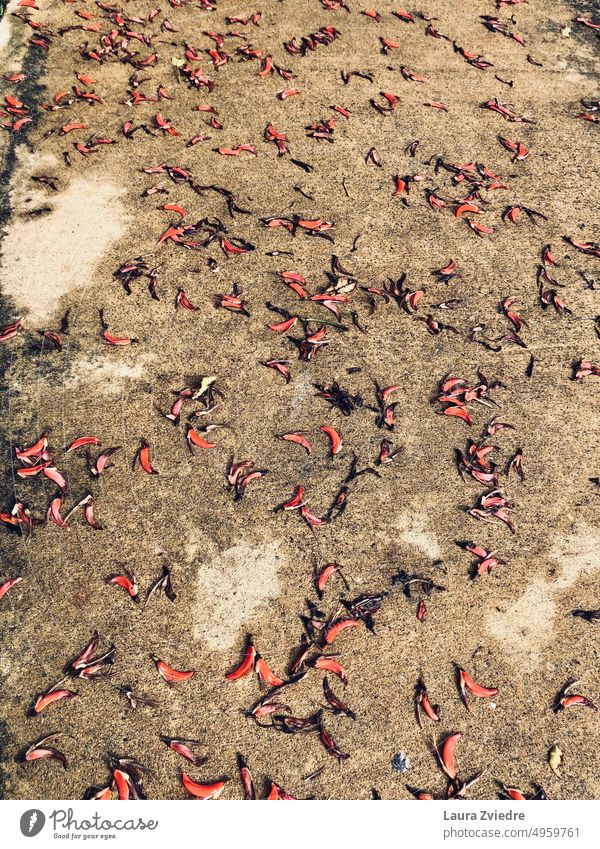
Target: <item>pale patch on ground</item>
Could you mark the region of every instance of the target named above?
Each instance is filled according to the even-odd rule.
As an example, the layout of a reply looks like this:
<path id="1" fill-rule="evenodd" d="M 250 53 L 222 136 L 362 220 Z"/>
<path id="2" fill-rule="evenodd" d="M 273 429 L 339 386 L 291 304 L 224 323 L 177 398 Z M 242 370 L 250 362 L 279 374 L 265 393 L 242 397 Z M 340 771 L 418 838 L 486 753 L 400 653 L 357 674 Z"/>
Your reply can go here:
<path id="1" fill-rule="evenodd" d="M 42 205 L 46 205 L 54 200 L 55 196 L 31 180 L 31 176 L 41 174 L 54 175 L 60 164 L 54 153 L 37 150 L 31 151 L 22 146 L 16 149 L 17 163 L 10 187 L 11 203 L 13 210 L 13 215 L 17 218 L 25 212 Z"/>
<path id="2" fill-rule="evenodd" d="M 593 572 L 600 569 L 600 537 L 588 526 L 581 524 L 576 532 L 563 538 L 558 538 L 554 543 L 550 558 L 559 563 L 562 568 L 555 585 L 558 590 L 567 588 L 573 585 L 580 575 Z"/>
<path id="3" fill-rule="evenodd" d="M 522 596 L 502 612 L 495 610 L 489 614 L 486 625 L 489 634 L 501 643 L 508 654 L 512 655 L 516 664 L 530 670 L 539 664 L 542 649 L 550 642 L 553 632 L 553 623 L 557 608 L 556 596 L 563 590 L 572 586 L 581 575 L 600 569 L 600 539 L 588 526 L 580 525 L 576 531 L 564 538 L 556 540 L 547 559 L 560 565 L 560 571 L 554 580 L 535 579 Z"/>
<path id="4" fill-rule="evenodd" d="M 503 612 L 494 610 L 488 618 L 486 625 L 489 634 L 501 643 L 506 652 L 512 655 L 516 664 L 530 670 L 539 663 L 541 650 L 551 638 L 553 621 L 556 611 L 556 604 L 552 597 L 556 589 L 553 584 L 539 579 L 533 582 L 521 597 Z"/>
<path id="5" fill-rule="evenodd" d="M 0 674 L 6 678 L 12 671 L 13 665 L 9 656 L 5 654 L 0 659 Z"/>
<path id="6" fill-rule="evenodd" d="M 15 179 L 12 195 L 15 212 L 3 244 L 2 267 L 3 290 L 34 324 L 48 317 L 56 308 L 61 297 L 77 286 L 84 286 L 90 281 L 95 269 L 113 243 L 123 235 L 126 229 L 127 217 L 120 199 L 126 190 L 109 182 L 102 182 L 89 178 L 77 178 L 61 193 L 51 194 L 35 189 L 29 178 L 43 167 L 48 167 L 48 161 L 29 153 L 22 160 Z M 52 206 L 52 212 L 39 217 L 21 218 L 22 213 L 43 206 Z"/>
<path id="7" fill-rule="evenodd" d="M 277 598 L 280 594 L 279 570 L 286 560 L 278 543 L 269 542 L 261 544 L 240 543 L 220 553 L 216 548 L 198 564 L 198 579 L 195 617 L 194 638 L 205 641 L 212 649 L 221 651 L 231 648 L 243 626 L 249 626 L 257 612 L 271 599 Z"/>
<path id="8" fill-rule="evenodd" d="M 304 407 L 314 393 L 314 389 L 312 385 L 310 375 L 306 372 L 298 375 L 295 379 L 296 384 L 295 388 L 296 390 L 290 402 L 290 415 L 294 417 L 302 413 Z"/>
<path id="9" fill-rule="evenodd" d="M 586 80 L 586 76 L 572 69 L 568 69 L 564 75 L 565 81 L 576 84 L 585 84 Z"/>
<path id="10" fill-rule="evenodd" d="M 442 551 L 438 542 L 434 534 L 429 530 L 429 520 L 425 514 L 415 512 L 413 513 L 403 513 L 398 520 L 397 526 L 400 532 L 399 537 L 402 542 L 415 548 L 432 559 L 432 560 L 441 559 L 442 555 Z"/>
<path id="11" fill-rule="evenodd" d="M 0 22 L 0 55 L 4 52 L 8 45 L 11 37 L 11 29 L 10 14 L 16 4 L 13 2 L 7 8 L 4 17 Z"/>
<path id="12" fill-rule="evenodd" d="M 153 357 L 147 356 L 137 359 L 135 365 L 130 365 L 120 360 L 112 359 L 108 356 L 101 359 L 78 361 L 72 370 L 70 378 L 65 385 L 70 387 L 93 382 L 94 392 L 108 395 L 121 393 L 125 381 L 137 380 L 143 377 L 149 364 Z"/>

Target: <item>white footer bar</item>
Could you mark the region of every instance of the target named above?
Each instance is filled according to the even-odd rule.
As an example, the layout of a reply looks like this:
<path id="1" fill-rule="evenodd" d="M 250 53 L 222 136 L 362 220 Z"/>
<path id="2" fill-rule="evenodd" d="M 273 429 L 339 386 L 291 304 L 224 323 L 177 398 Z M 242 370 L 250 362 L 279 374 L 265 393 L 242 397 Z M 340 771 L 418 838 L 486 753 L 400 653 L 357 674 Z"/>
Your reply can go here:
<path id="1" fill-rule="evenodd" d="M 190 802 L 178 801 L 96 802 L 92 801 L 10 801 L 0 802 L 0 831 L 3 846 L 45 847 L 72 844 L 85 845 L 171 849 L 174 843 L 218 849 L 223 846 L 239 849 L 331 849 L 335 847 L 369 849 L 390 849 L 442 847 L 505 847 L 530 849 L 564 847 L 590 849 L 599 847 L 600 801 L 455 802 L 382 801 L 297 801 L 265 806 L 240 801 Z"/>

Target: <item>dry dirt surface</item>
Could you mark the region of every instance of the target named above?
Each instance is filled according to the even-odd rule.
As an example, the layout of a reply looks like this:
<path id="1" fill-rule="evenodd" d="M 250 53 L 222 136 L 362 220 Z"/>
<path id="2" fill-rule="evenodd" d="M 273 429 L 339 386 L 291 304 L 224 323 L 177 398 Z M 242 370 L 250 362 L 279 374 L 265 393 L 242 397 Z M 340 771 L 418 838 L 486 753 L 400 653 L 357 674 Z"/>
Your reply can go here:
<path id="1" fill-rule="evenodd" d="M 598 12 L 591 4 L 544 0 L 424 0 L 419 5 L 355 0 L 162 0 L 156 8 L 145 2 L 11 0 L 0 27 L 2 59 L 2 290 L 0 666 L 2 795 L 8 799 L 244 797 L 237 755 L 245 757 L 258 798 L 372 799 L 537 797 L 598 799 L 600 558 L 598 122 Z"/>

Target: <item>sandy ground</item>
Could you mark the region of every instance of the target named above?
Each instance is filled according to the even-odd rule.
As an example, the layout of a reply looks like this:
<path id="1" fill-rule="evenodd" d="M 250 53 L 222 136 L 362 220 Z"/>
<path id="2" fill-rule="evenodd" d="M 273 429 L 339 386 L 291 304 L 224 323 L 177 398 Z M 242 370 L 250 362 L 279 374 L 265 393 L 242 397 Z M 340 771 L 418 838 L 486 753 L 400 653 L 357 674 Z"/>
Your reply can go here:
<path id="1" fill-rule="evenodd" d="M 369 6 L 350 0 L 351 12 L 324 8 L 319 0 L 218 1 L 214 11 L 164 5 L 150 23 L 147 2 L 124 4 L 133 31 L 153 36 L 150 44 L 128 43 L 139 59 L 158 52 L 158 64 L 138 69 L 111 56 L 102 63 L 82 58 L 79 50 L 97 48 L 99 33 L 59 28 L 97 22 L 101 34 L 119 26 L 95 3 L 39 0 L 40 11 L 19 8 L 52 32 L 49 52 L 27 42 L 35 32 L 14 16 L 14 0 L 0 28 L 4 74 L 25 70 L 22 82 L 3 82 L 4 92 L 26 101 L 34 120 L 19 133 L 3 133 L 2 324 L 21 316 L 24 329 L 0 347 L 6 372 L 2 385 L 1 509 L 10 512 L 17 498 L 42 519 L 57 490 L 48 478 L 17 478 L 15 453 L 45 433 L 57 467 L 69 478 L 63 513 L 92 491 L 101 531 L 85 525 L 80 511 L 65 527 L 37 526 L 30 539 L 2 530 L 2 579 L 23 578 L 1 601 L 2 785 L 4 798 L 75 798 L 110 781 L 107 755 L 133 756 L 153 771 L 143 782 L 150 798 L 186 798 L 178 770 L 202 782 L 230 775 L 222 798 L 241 798 L 235 753 L 245 754 L 261 795 L 273 780 L 300 798 L 412 798 L 407 785 L 443 798 L 448 784 L 432 753 L 432 739 L 457 730 L 464 735 L 456 751 L 461 779 L 487 770 L 468 795 L 496 799 L 499 780 L 531 794 L 538 783 L 551 798 L 598 798 L 598 714 L 587 707 L 552 712 L 555 696 L 568 681 L 580 680 L 575 691 L 600 702 L 598 627 L 570 614 L 599 607 L 600 509 L 598 498 L 600 381 L 572 379 L 575 362 L 597 358 L 598 262 L 562 239 L 598 240 L 597 125 L 577 118 L 583 100 L 598 97 L 597 33 L 572 18 L 594 18 L 591 5 L 537 0 L 498 11 L 491 0 L 453 3 L 428 0 L 422 8 L 436 30 L 494 64 L 484 72 L 466 63 L 447 40 L 425 36 L 426 21 L 405 23 L 392 15 L 398 3 L 377 2 L 380 23 L 362 14 Z M 325 725 L 348 759 L 339 764 L 313 735 L 284 735 L 243 715 L 261 695 L 255 676 L 228 683 L 250 632 L 268 664 L 284 677 L 302 632 L 307 599 L 333 618 L 346 598 L 386 591 L 374 634 L 361 627 L 340 635 L 332 647 L 348 673 L 349 685 L 328 678 L 357 719 L 325 713 Z M 311 331 L 336 317 L 316 303 L 301 302 L 276 273 L 293 269 L 306 278 L 309 292 L 324 291 L 333 254 L 358 282 L 326 347 L 310 362 L 300 361 L 288 335 L 271 332 L 267 302 L 315 319 Z M 479 435 L 494 412 L 515 427 L 495 435 L 501 489 L 513 504 L 514 535 L 501 523 L 478 522 L 466 513 L 485 487 L 458 475 L 453 454 Z M 215 450 L 187 450 L 184 421 L 176 428 L 162 416 L 179 390 L 213 374 L 223 397 L 213 415 Z M 95 630 L 118 650 L 110 678 L 68 683 L 78 696 L 27 717 L 32 700 L 58 679 Z M 216 243 L 196 252 L 156 240 L 180 216 L 160 208 L 165 202 L 184 206 L 188 222 L 214 216 L 257 250 L 227 259 Z M 384 436 L 404 450 L 394 462 L 353 480 L 346 512 L 321 528 L 311 529 L 295 511 L 273 512 L 303 483 L 313 512 L 322 517 L 357 455 L 359 469 L 374 462 Z M 481 238 L 451 212 L 469 190 L 434 168 L 436 156 L 449 163 L 483 162 L 508 188 L 481 192 L 479 220 L 496 231 Z M 474 425 L 436 414 L 438 383 L 448 372 L 476 383 L 476 368 L 506 386 L 491 393 L 499 408 L 470 405 Z M 394 431 L 381 430 L 366 406 L 345 417 L 315 395 L 314 385 L 336 381 L 373 405 L 375 385 L 399 384 Z M 458 329 L 431 336 L 425 324 L 381 299 L 372 315 L 365 286 L 379 287 L 404 272 L 411 290 L 426 290 L 416 315 L 432 315 Z M 177 595 L 173 604 L 159 593 L 138 606 L 107 580 L 126 564 L 135 570 L 144 595 L 168 563 Z M 526 349 L 504 340 L 492 351 L 468 338 L 478 324 L 496 339 L 512 329 L 497 307 L 509 295 L 517 298 Z M 402 570 L 427 576 L 447 588 L 427 599 L 425 623 L 391 577 Z M 74 438 L 92 434 L 120 450 L 97 481 L 89 473 L 84 452 L 62 452 Z M 322 673 L 311 671 L 284 694 L 294 716 L 306 716 L 323 704 Z M 190 170 L 198 184 L 225 186 L 248 213 L 229 218 L 224 196 L 142 171 L 161 162 Z M 551 244 L 559 268 L 547 266 L 571 315 L 540 305 L 535 273 L 545 244 Z M 141 255 L 159 268 L 156 301 L 140 278 L 128 296 L 113 274 L 123 262 Z M 333 221 L 332 241 L 263 227 L 260 218 L 277 215 Z M 47 111 L 40 106 L 77 84 L 76 71 L 89 75 L 103 102 Z M 270 471 L 236 503 L 228 490 L 226 472 L 232 456 Z M 192 90 L 175 73 L 186 43 L 194 46 L 215 89 Z M 461 540 L 475 540 L 506 562 L 473 582 Z M 165 747 L 158 735 L 202 739 L 209 760 L 196 769 Z M 53 732 L 70 763 L 19 761 L 27 745 Z M 334 25 L 342 36 L 302 56 L 289 56 L 282 43 Z M 461 704 L 455 683 L 454 662 L 499 695 Z M 412 695 L 422 675 L 442 721 L 415 724 Z M 257 76 L 261 60 L 238 61 L 235 50 L 245 45 L 268 54 L 295 77 Z M 215 308 L 215 297 L 236 283 L 244 293 L 251 318 Z M 319 603 L 313 585 L 314 570 L 333 560 L 342 565 L 349 589 L 334 575 Z M 231 61 L 216 70 L 205 51 L 216 46 L 204 31 L 244 33 L 223 42 Z M 125 120 L 152 127 L 160 111 L 181 135 L 120 132 Z M 158 677 L 151 655 L 195 676 L 171 689 Z M 494 96 L 536 123 L 510 123 L 479 105 Z M 497 16 L 527 39 L 527 46 L 483 28 L 479 15 Z M 544 212 L 547 221 L 502 222 L 502 211 L 513 204 Z M 131 74 L 149 98 L 163 85 L 172 99 L 127 105 Z M 160 703 L 133 711 L 116 687 L 125 683 Z M 136 345 L 112 347 L 100 339 L 99 308 L 116 336 L 138 338 Z M 307 137 L 306 126 L 335 116 L 333 144 Z M 269 122 L 289 139 L 290 154 L 280 157 L 262 133 Z M 148 440 L 157 476 L 131 466 L 142 439 Z M 67 309 L 70 322 L 60 352 L 37 331 L 57 330 Z M 369 104 L 384 90 L 400 97 L 396 110 L 383 116 Z M 309 431 L 314 453 L 275 438 L 289 431 Z M 497 135 L 524 142 L 531 155 L 514 163 Z M 393 196 L 395 175 L 426 175 L 402 198 Z M 116 140 L 85 157 L 73 147 L 93 135 Z M 330 459 L 323 424 L 343 432 L 342 453 Z M 503 473 L 516 448 L 523 448 L 525 481 Z M 456 259 L 461 276 L 442 283 L 431 272 Z M 289 359 L 291 383 L 262 364 L 269 359 Z M 221 156 L 213 148 L 254 145 L 258 155 Z M 225 16 L 260 12 L 260 25 L 227 24 Z M 564 752 L 559 777 L 547 763 L 554 743 Z M 198 104 L 215 105 L 222 129 L 212 128 Z M 407 754 L 412 766 L 402 775 L 391 767 L 395 753 Z M 433 211 L 424 192 L 435 188 L 449 208 Z M 179 287 L 199 310 L 174 309 Z M 402 79 L 400 65 L 429 78 L 423 83 Z M 30 178 L 42 175 L 56 179 L 56 191 Z M 279 101 L 275 93 L 289 86 L 301 93 Z M 370 74 L 343 85 L 341 72 Z M 382 55 L 380 36 L 400 45 Z M 290 162 L 292 157 L 314 166 L 309 174 Z M 404 150 L 414 140 L 421 142 L 414 159 Z M 459 299 L 452 311 L 429 305 Z M 447 113 L 424 105 L 433 100 L 447 104 Z M 71 121 L 88 128 L 58 134 Z M 350 111 L 348 119 L 330 110 L 334 103 Z M 381 166 L 364 159 L 374 146 Z M 144 197 L 154 184 L 169 192 Z"/>

